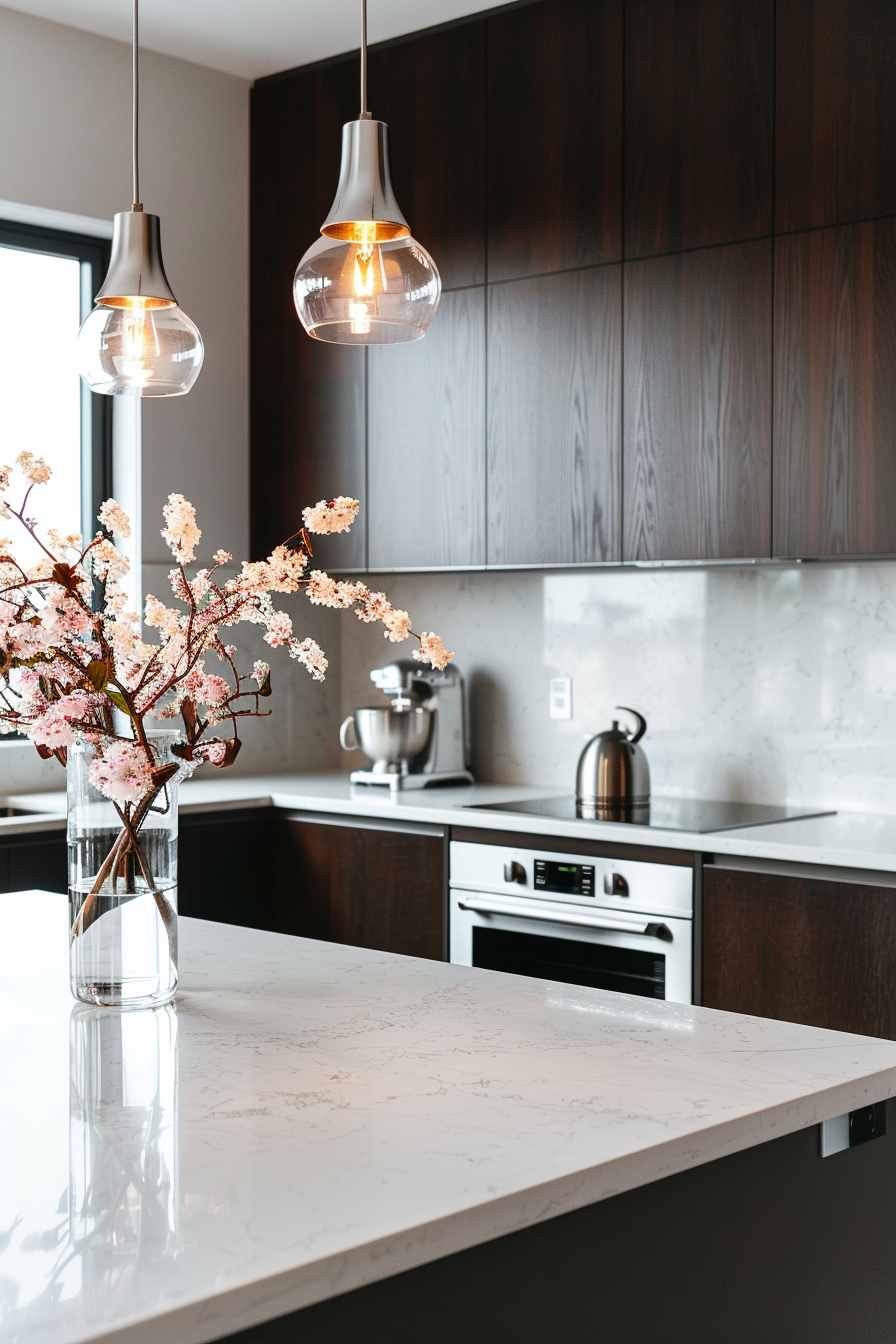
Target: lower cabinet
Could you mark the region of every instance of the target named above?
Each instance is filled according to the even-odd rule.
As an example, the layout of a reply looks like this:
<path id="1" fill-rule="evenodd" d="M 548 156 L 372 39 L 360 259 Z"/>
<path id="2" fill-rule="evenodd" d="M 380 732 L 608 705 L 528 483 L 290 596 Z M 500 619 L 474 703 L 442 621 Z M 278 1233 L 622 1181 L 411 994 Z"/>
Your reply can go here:
<path id="1" fill-rule="evenodd" d="M 419 825 L 394 826 L 385 822 L 288 814 L 281 821 L 281 875 L 276 885 L 276 927 L 283 932 L 389 952 L 440 960 L 446 958 L 446 835 L 441 828 Z"/>
<path id="2" fill-rule="evenodd" d="M 11 836 L 0 842 L 0 892 L 11 892 L 35 889 L 67 893 L 67 843 L 65 830 Z"/>
<path id="3" fill-rule="evenodd" d="M 703 1000 L 704 1006 L 896 1040 L 896 886 L 706 866 L 704 870 L 703 901 Z"/>
<path id="4" fill-rule="evenodd" d="M 276 929 L 273 894 L 275 885 L 279 814 L 271 807 L 190 815 L 181 813 L 179 820 L 178 851 L 178 908 L 181 915 L 264 929 Z"/>

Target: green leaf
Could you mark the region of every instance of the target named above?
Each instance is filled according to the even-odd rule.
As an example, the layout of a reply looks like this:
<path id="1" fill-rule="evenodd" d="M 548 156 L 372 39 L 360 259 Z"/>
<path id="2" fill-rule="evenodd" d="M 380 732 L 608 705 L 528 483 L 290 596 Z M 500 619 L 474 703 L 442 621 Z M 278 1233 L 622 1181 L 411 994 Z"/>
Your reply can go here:
<path id="1" fill-rule="evenodd" d="M 106 664 L 103 660 L 93 659 L 88 665 L 86 671 L 87 676 L 97 692 L 103 692 L 106 688 L 108 680 L 108 674 Z"/>
<path id="2" fill-rule="evenodd" d="M 115 706 L 123 712 L 129 717 L 133 717 L 129 707 L 124 697 L 121 692 L 107 685 L 102 688 L 105 694 Z"/>

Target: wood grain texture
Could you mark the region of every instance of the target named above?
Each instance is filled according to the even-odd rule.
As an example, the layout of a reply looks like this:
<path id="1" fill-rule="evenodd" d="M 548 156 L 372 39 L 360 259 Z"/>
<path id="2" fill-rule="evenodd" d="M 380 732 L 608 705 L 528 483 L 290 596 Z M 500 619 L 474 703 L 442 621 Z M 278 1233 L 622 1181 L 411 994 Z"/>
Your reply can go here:
<path id="1" fill-rule="evenodd" d="M 300 70 L 283 78 L 258 83 L 251 89 L 250 150 L 250 318 L 252 325 L 298 321 L 292 298 L 292 280 L 301 257 L 320 236 L 320 227 L 334 199 L 339 174 L 342 124 L 358 115 L 359 58 L 357 54 L 331 63 Z"/>
<path id="2" fill-rule="evenodd" d="M 546 0 L 493 15 L 488 21 L 488 280 L 501 280 L 617 260 L 621 257 L 622 127 L 622 0 Z"/>
<path id="3" fill-rule="evenodd" d="M 896 889 L 813 879 L 725 870 L 707 866 L 704 870 L 703 944 L 704 1006 L 896 1040 Z"/>
<path id="4" fill-rule="evenodd" d="M 270 895 L 276 888 L 276 845 L 281 819 L 271 808 L 224 811 L 218 814 L 181 814 L 178 841 L 178 910 L 183 915 L 249 927 L 278 931 L 275 907 Z"/>
<path id="5" fill-rule="evenodd" d="M 621 266 L 604 266 L 488 287 L 488 490 L 487 513 L 488 561 L 491 565 L 567 564 L 620 559 L 620 424 Z"/>
<path id="6" fill-rule="evenodd" d="M 313 539 L 315 562 L 324 568 L 360 570 L 366 568 L 365 349 L 334 345 L 310 339 L 296 320 L 251 330 L 250 488 L 251 547 L 253 557 L 261 558 L 302 527 L 302 507 L 343 493 L 362 500 L 362 513 L 348 534 Z"/>
<path id="7" fill-rule="evenodd" d="M 627 0 L 625 54 L 625 256 L 636 257 L 768 235 L 772 232 L 774 44 L 774 0 Z"/>
<path id="8" fill-rule="evenodd" d="M 368 392 L 369 564 L 374 569 L 485 565 L 485 291 L 483 287 L 443 294 L 435 322 L 424 340 L 396 346 L 374 347 L 368 353 Z"/>
<path id="9" fill-rule="evenodd" d="M 372 49 L 369 61 L 369 104 L 373 116 L 388 123 L 391 177 L 396 198 L 413 234 L 435 260 L 445 289 L 473 286 L 485 282 L 486 215 L 485 166 L 485 21 L 473 21 Z"/>
<path id="10" fill-rule="evenodd" d="M 624 559 L 629 560 L 670 560 L 766 557 L 771 553 L 771 241 L 759 241 L 627 263 L 625 282 L 624 478 Z"/>
<path id="11" fill-rule="evenodd" d="M 439 960 L 444 958 L 445 932 L 445 842 L 443 837 L 332 824 L 285 819 L 284 877 L 278 885 L 279 927 L 284 932 L 378 950 Z"/>
<path id="12" fill-rule="evenodd" d="M 775 318 L 774 551 L 781 556 L 896 554 L 896 243 L 896 220 L 886 220 L 795 235 L 776 240 Z"/>
<path id="13" fill-rule="evenodd" d="M 896 7 L 891 0 L 777 0 L 776 189 L 776 227 L 779 232 L 860 220 L 896 213 L 896 119 L 892 113 L 896 76 Z"/>

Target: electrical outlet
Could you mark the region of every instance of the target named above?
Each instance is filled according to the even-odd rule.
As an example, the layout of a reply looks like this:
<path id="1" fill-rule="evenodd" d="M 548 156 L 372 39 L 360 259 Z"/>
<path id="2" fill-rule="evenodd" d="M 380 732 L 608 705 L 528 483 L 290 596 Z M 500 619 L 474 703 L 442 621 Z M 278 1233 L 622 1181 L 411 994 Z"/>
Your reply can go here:
<path id="1" fill-rule="evenodd" d="M 552 720 L 570 720 L 572 716 L 572 679 L 568 677 L 558 677 L 551 679 L 549 687 L 549 715 Z"/>

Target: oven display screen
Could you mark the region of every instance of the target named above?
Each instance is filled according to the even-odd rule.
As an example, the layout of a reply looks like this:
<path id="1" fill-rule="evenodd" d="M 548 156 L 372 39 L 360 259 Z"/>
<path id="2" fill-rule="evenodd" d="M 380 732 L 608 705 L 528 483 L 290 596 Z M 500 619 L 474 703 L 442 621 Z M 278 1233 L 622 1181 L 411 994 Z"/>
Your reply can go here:
<path id="1" fill-rule="evenodd" d="M 594 866 L 536 859 L 534 865 L 534 888 L 538 890 L 588 896 L 594 896 Z"/>

